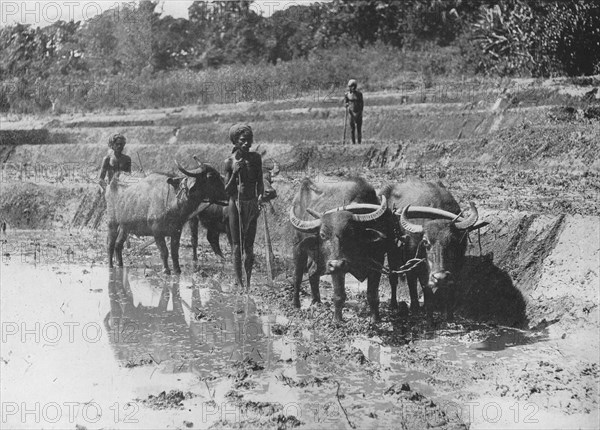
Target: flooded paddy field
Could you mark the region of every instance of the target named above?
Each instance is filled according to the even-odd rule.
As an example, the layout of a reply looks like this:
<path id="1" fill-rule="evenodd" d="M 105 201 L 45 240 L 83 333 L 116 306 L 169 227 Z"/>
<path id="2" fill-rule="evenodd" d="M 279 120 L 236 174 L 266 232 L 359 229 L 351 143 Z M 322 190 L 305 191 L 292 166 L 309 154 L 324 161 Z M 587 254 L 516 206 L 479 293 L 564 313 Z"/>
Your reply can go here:
<path id="1" fill-rule="evenodd" d="M 0 353 L 2 429 L 202 429 L 206 428 L 397 429 L 594 429 L 599 428 L 600 236 L 600 122 L 573 107 L 527 99 L 527 95 L 461 103 L 405 103 L 396 93 L 369 94 L 369 109 L 365 109 L 365 145 L 340 145 L 344 112 L 337 106 L 306 99 L 41 117 L 12 117 L 0 120 L 0 219 L 9 227 L 0 236 L 0 315 L 2 326 Z M 444 183 L 465 209 L 472 200 L 488 226 L 470 235 L 455 321 L 426 325 L 424 315 L 407 316 L 390 312 L 390 284 L 383 278 L 380 289 L 381 323 L 369 325 L 365 286 L 348 276 L 344 324 L 332 322 L 332 288 L 325 276 L 321 281 L 322 306 L 311 306 L 308 284 L 302 284 L 301 309 L 292 307 L 289 206 L 303 178 L 343 177 L 358 173 L 377 188 L 413 177 Z M 282 168 L 273 185 L 278 194 L 269 219 L 278 272 L 273 286 L 265 281 L 263 232 L 257 234 L 255 274 L 251 291 L 235 291 L 228 247 L 221 238 L 225 261 L 213 255 L 201 232 L 200 267 L 192 265 L 188 231 L 182 237 L 181 276 L 162 275 L 156 247 L 148 238 L 132 238 L 124 253 L 125 269 L 107 269 L 105 203 L 97 183 L 108 137 L 119 131 L 128 137 L 125 151 L 133 160 L 133 179 L 152 171 L 175 172 L 173 158 L 190 167 L 194 156 L 217 167 L 231 154 L 225 138 L 232 123 L 249 121 L 256 130 L 256 151 Z M 166 145 L 175 126 L 181 129 L 176 145 Z M 409 301 L 407 287 L 399 284 L 399 300 Z"/>
<path id="2" fill-rule="evenodd" d="M 236 291 L 228 263 L 201 249 L 201 268 L 192 266 L 189 248 L 182 248 L 183 273 L 178 276 L 162 275 L 154 245 L 143 248 L 145 240 L 132 238 L 125 268 L 107 268 L 103 234 L 92 231 L 12 231 L 2 237 L 1 292 L 2 338 L 2 428 L 133 428 L 424 428 L 598 428 L 598 330 L 589 324 L 567 326 L 549 321 L 522 330 L 463 318 L 427 326 L 422 316 L 401 317 L 389 311 L 389 285 L 381 286 L 382 323 L 369 325 L 364 286 L 348 277 L 348 297 L 342 325 L 332 321 L 331 288 L 325 277 L 322 281 L 323 306 L 310 306 L 310 296 L 304 295 L 301 310 L 291 307 L 291 286 L 284 273 L 269 287 L 259 260 L 255 282 L 249 292 Z M 408 299 L 402 286 L 399 297 Z"/>

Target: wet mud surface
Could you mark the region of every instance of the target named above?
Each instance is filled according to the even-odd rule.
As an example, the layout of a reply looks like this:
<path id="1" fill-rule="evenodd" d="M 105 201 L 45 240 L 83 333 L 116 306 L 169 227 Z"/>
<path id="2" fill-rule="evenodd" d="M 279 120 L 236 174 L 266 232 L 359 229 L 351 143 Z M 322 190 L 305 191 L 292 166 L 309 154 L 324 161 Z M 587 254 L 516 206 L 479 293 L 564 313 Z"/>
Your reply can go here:
<path id="1" fill-rule="evenodd" d="M 365 286 L 347 278 L 348 299 L 342 325 L 332 321 L 331 285 L 322 278 L 322 305 L 310 306 L 310 295 L 302 295 L 302 309 L 291 307 L 291 285 L 283 273 L 268 287 L 260 263 L 250 292 L 235 290 L 228 263 L 201 249 L 201 268 L 191 266 L 191 250 L 182 248 L 183 274 L 176 277 L 161 274 L 154 245 L 143 248 L 144 240 L 134 238 L 127 253 L 136 266 L 107 269 L 103 234 L 78 231 L 13 231 L 2 237 L 1 289 L 2 345 L 1 351 L 3 426 L 7 428 L 401 428 L 598 428 L 598 332 L 591 326 L 570 327 L 543 324 L 530 331 L 479 323 L 459 317 L 454 321 L 426 325 L 423 316 L 402 317 L 388 310 L 389 289 L 381 288 L 381 324 L 369 325 Z"/>

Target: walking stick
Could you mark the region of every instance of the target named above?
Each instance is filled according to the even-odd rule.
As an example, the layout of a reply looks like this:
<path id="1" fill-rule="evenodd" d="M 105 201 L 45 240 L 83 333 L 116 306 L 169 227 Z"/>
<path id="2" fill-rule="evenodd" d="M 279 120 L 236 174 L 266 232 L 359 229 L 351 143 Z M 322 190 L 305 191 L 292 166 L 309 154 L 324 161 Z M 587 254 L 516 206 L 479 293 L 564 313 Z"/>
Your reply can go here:
<path id="1" fill-rule="evenodd" d="M 345 144 L 346 134 L 347 118 L 348 112 L 348 108 L 346 105 L 345 111 L 344 128 L 343 140 L 343 144 Z"/>
<path id="2" fill-rule="evenodd" d="M 263 216 L 265 236 L 266 250 L 267 273 L 268 275 L 269 286 L 273 286 L 274 278 L 274 256 L 272 248 L 272 244 L 269 231 L 267 217 L 267 211 L 265 206 L 263 206 Z"/>
<path id="3" fill-rule="evenodd" d="M 238 170 L 237 184 L 238 198 L 236 203 L 237 207 L 238 215 L 238 224 L 240 248 L 240 257 L 241 261 L 242 269 L 246 275 L 246 287 L 249 288 L 248 283 L 248 278 L 245 266 L 245 257 L 244 240 L 242 232 L 243 232 L 242 220 L 241 199 L 240 200 L 241 194 L 241 178 Z"/>

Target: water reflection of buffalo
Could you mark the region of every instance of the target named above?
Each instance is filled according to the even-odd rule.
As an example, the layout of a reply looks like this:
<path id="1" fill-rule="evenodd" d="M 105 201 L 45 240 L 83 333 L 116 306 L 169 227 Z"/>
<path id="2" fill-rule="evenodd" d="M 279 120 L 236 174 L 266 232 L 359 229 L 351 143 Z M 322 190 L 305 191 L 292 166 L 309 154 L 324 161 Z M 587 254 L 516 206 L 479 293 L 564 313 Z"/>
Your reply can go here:
<path id="1" fill-rule="evenodd" d="M 110 336 L 111 343 L 119 360 L 137 362 L 142 358 L 146 359 L 150 358 L 158 363 L 171 358 L 174 350 L 180 354 L 189 353 L 191 349 L 189 338 L 189 329 L 186 321 L 179 289 L 178 277 L 174 277 L 170 283 L 165 282 L 160 289 L 160 295 L 157 306 L 149 306 L 139 303 L 136 307 L 128 276 L 128 269 L 119 268 L 110 270 L 108 287 L 110 303 L 110 311 L 106 316 L 104 321 L 106 329 Z M 172 310 L 168 310 L 168 305 L 172 296 L 173 302 Z M 150 283 L 158 284 L 158 280 Z"/>
<path id="2" fill-rule="evenodd" d="M 267 336 L 263 330 L 263 323 L 256 315 L 256 307 L 253 300 L 239 297 L 237 302 L 215 289 L 192 287 L 191 306 L 181 298 L 178 276 L 166 281 L 155 279 L 150 281 L 150 287 L 145 290 L 150 292 L 155 288 L 161 289 L 157 305 L 150 306 L 140 303 L 134 305 L 134 296 L 129 282 L 128 269 L 110 269 L 108 288 L 110 304 L 110 311 L 103 320 L 117 358 L 122 363 L 137 364 L 152 360 L 158 364 L 164 361 L 177 361 L 185 369 L 186 365 L 209 371 L 213 362 L 205 359 L 209 356 L 219 365 L 226 359 L 238 359 L 254 352 L 259 356 L 264 356 Z M 172 310 L 167 308 L 172 300 Z M 195 360 L 201 356 L 203 360 Z"/>

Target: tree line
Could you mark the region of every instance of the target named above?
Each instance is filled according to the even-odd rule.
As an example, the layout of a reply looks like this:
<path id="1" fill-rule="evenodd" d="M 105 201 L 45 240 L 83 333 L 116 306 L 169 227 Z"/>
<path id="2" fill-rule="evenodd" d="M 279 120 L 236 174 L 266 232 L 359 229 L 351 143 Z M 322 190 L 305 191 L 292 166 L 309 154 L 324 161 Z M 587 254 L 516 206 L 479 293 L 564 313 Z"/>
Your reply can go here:
<path id="1" fill-rule="evenodd" d="M 308 58 L 316 53 L 346 47 L 349 55 L 358 55 L 360 51 L 376 45 L 400 52 L 455 46 L 460 51 L 464 70 L 471 73 L 510 76 L 592 75 L 600 72 L 600 2 L 574 0 L 554 1 L 526 0 L 334 0 L 330 2 L 290 7 L 265 17 L 256 13 L 251 1 L 194 2 L 188 9 L 188 19 L 161 15 L 158 1 L 143 1 L 106 11 L 84 22 L 57 22 L 42 28 L 19 24 L 0 29 L 0 81 L 13 84 L 11 94 L 0 93 L 0 110 L 18 109 L 19 92 L 30 94 L 32 85 L 50 80 L 59 82 L 116 77 L 151 80 L 158 74 L 176 71 L 202 71 L 233 65 L 274 65 Z"/>

